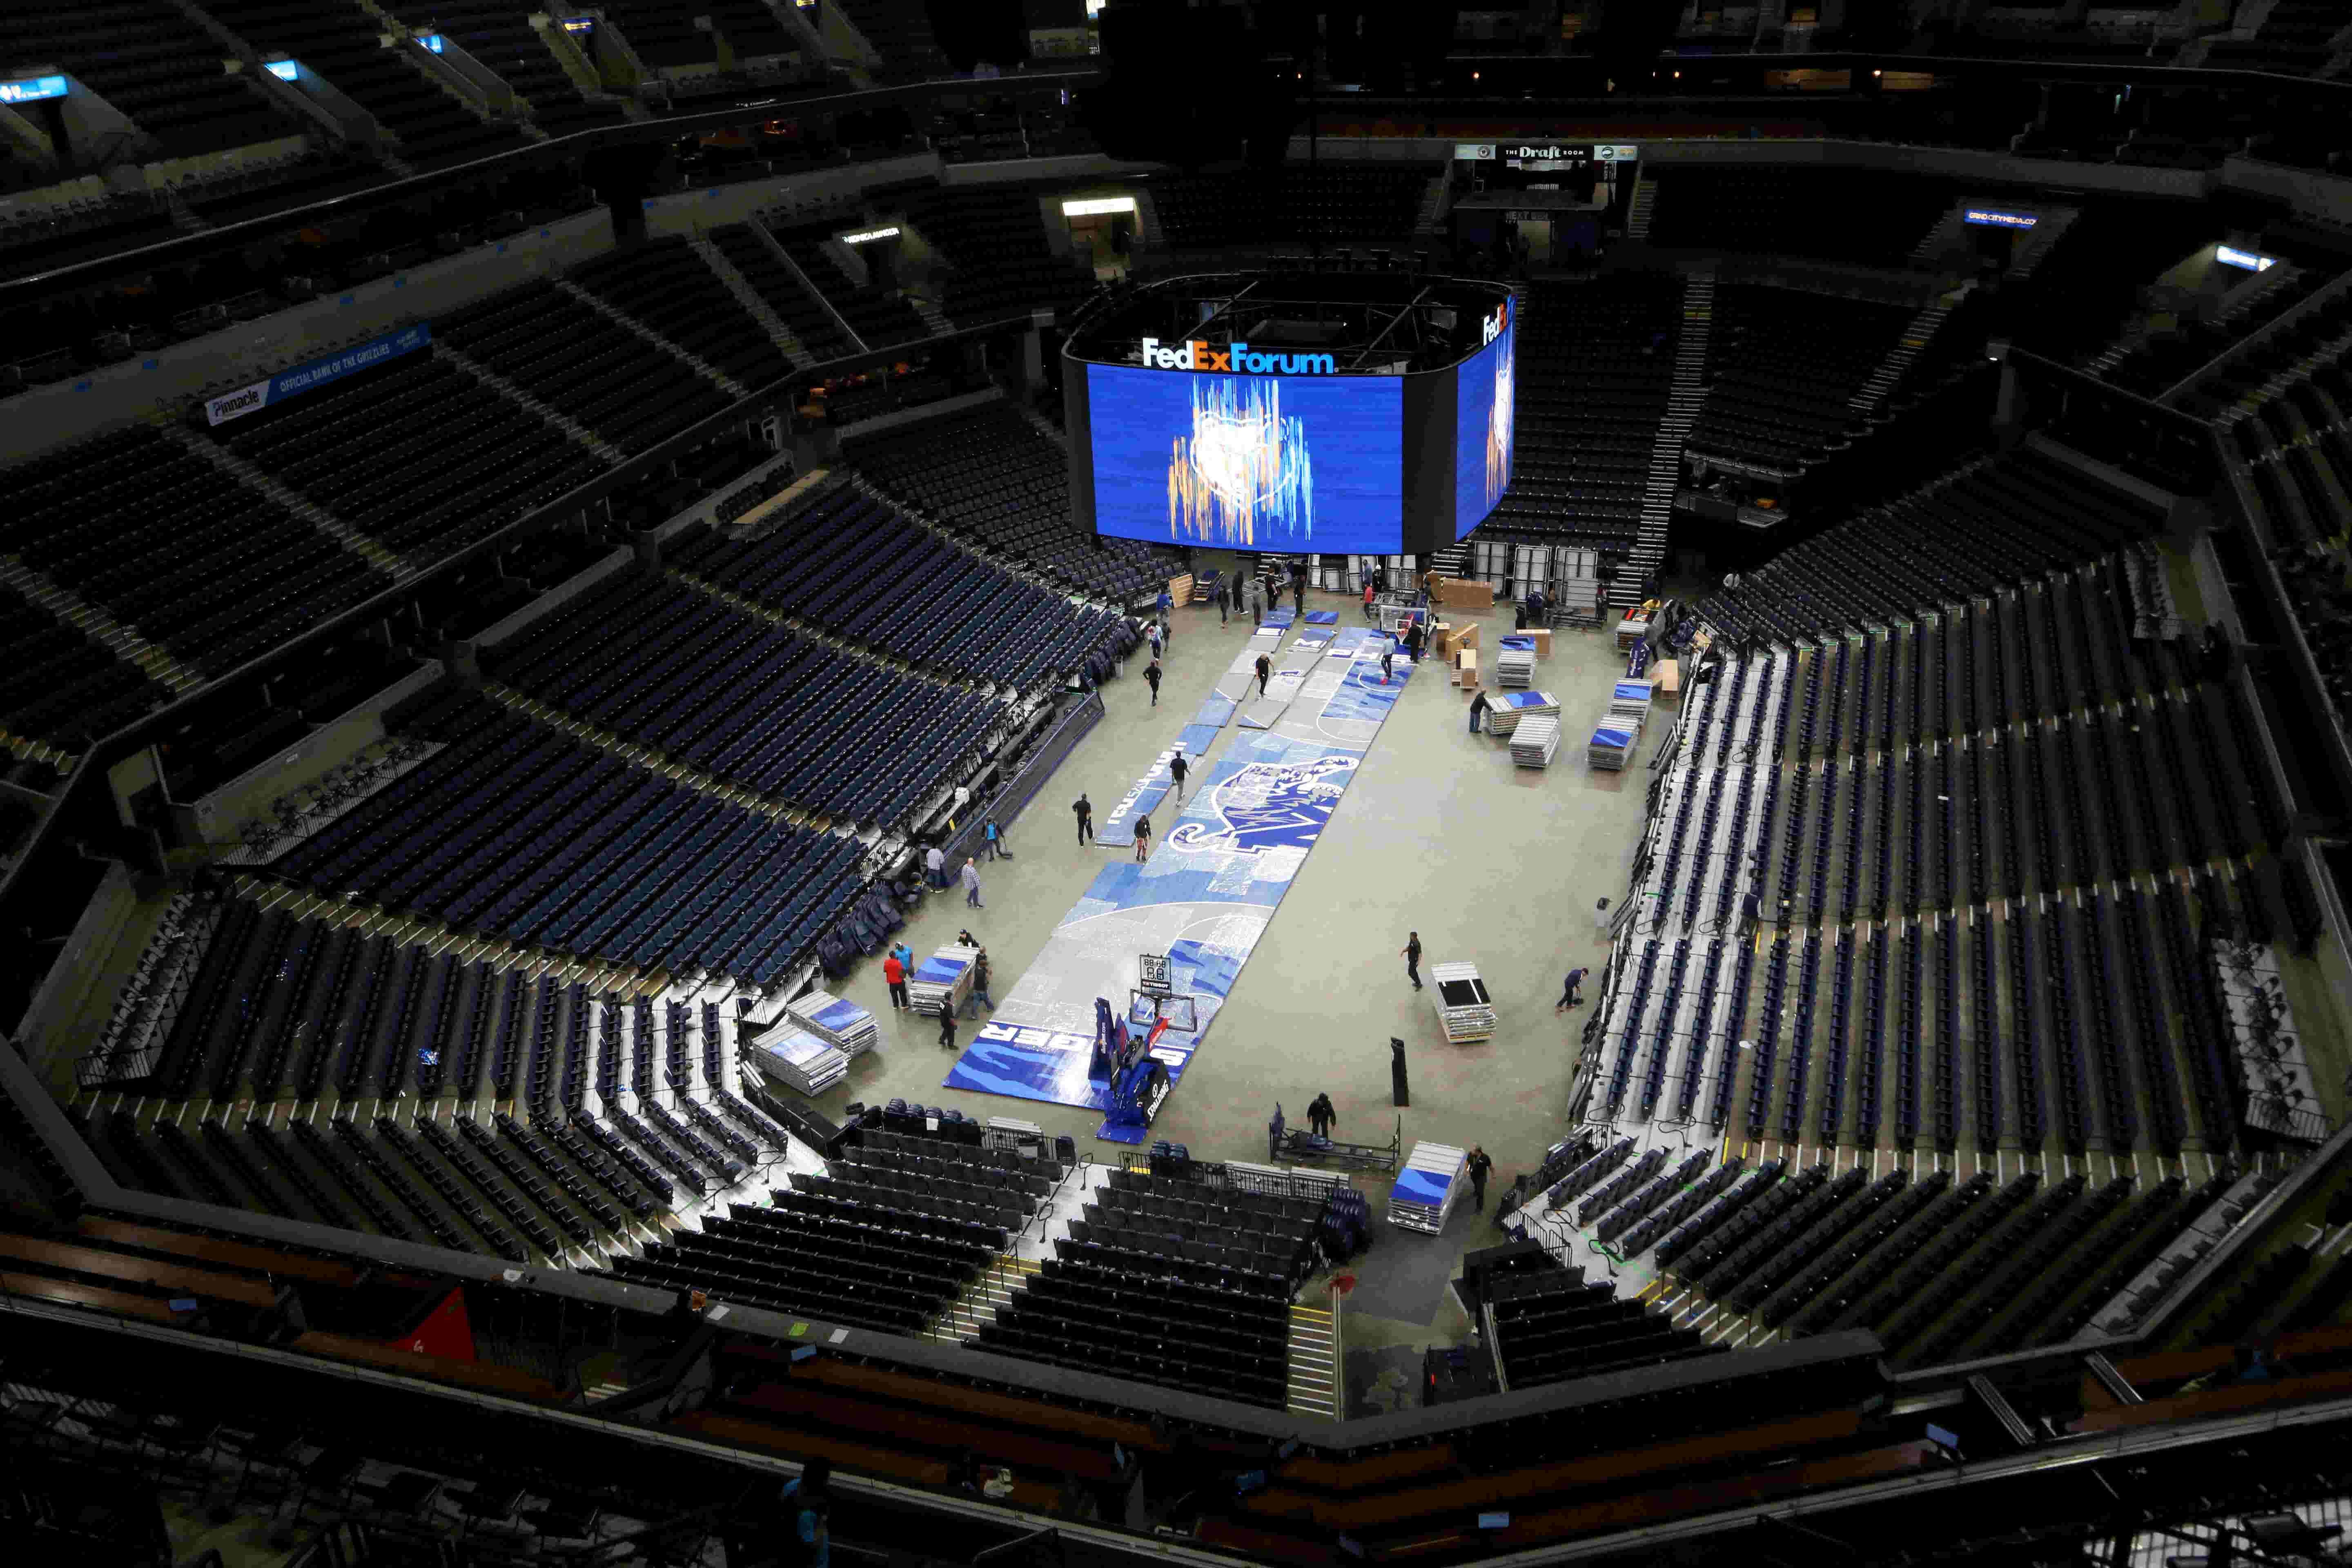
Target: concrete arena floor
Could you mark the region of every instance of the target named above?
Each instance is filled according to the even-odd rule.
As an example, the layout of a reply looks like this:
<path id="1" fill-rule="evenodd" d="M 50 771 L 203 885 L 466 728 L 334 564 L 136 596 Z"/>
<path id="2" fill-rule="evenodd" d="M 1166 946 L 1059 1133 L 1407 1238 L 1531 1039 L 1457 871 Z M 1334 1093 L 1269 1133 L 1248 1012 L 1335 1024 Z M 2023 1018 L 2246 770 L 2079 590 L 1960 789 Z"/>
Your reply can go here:
<path id="1" fill-rule="evenodd" d="M 1567 969 L 1598 967 L 1604 953 L 1590 915 L 1597 900 L 1622 896 L 1650 778 L 1646 767 L 1617 775 L 1586 769 L 1580 733 L 1622 667 L 1606 634 L 1559 632 L 1538 683 L 1561 700 L 1570 736 L 1549 770 L 1515 769 L 1503 742 L 1466 733 L 1468 699 L 1434 662 L 1415 675 L 1245 969 L 1206 1045 L 1160 1112 L 1153 1135 L 1187 1144 L 1197 1158 L 1265 1159 L 1265 1127 L 1277 1100 L 1295 1123 L 1318 1090 L 1331 1095 L 1342 1140 L 1385 1142 L 1402 1113 L 1404 1142 L 1480 1142 L 1493 1158 L 1497 1189 L 1559 1138 L 1586 1009 L 1553 1014 Z M 950 942 L 967 926 L 989 950 L 1000 996 L 1024 970 L 1108 856 L 1130 851 L 1076 846 L 1069 802 L 1085 789 L 1099 821 L 1190 717 L 1247 639 L 1246 616 L 1222 627 L 1213 605 L 1178 609 L 1158 709 L 1139 674 L 1142 654 L 1103 689 L 1107 713 L 1006 836 L 1015 858 L 982 866 L 983 910 L 967 910 L 960 889 L 928 896 L 902 934 L 919 954 Z M 837 1119 L 851 1101 L 951 1104 L 970 1116 L 1013 1115 L 1074 1137 L 1083 1153 L 1108 1162 L 1123 1150 L 1094 1139 L 1097 1112 L 940 1089 L 951 1056 L 938 1046 L 936 1019 L 890 1012 L 877 955 L 832 987 L 876 1011 L 883 1038 L 817 1106 Z M 1446 1045 L 1428 998 L 1410 986 L 1399 952 L 1412 929 L 1422 934 L 1425 964 L 1463 958 L 1477 963 L 1500 1016 L 1495 1039 L 1465 1047 Z M 1388 1038 L 1406 1040 L 1413 1104 L 1401 1113 L 1391 1105 Z M 1310 591 L 1306 603 L 1360 625 L 1360 601 Z M 1480 618 L 1486 660 L 1512 620 L 1507 607 Z M 1380 1213 L 1386 1178 L 1360 1177 Z M 1239 731 L 1229 723 L 1208 759 L 1213 763 Z M 1449 1245 L 1492 1237 L 1483 1226 Z"/>

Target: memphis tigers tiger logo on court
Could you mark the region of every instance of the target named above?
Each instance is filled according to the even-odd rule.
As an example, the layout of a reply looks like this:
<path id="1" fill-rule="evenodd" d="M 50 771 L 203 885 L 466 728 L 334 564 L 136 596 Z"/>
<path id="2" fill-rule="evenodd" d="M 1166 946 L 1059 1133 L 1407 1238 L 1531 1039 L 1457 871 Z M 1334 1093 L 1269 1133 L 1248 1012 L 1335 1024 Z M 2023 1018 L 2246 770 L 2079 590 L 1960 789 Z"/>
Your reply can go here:
<path id="1" fill-rule="evenodd" d="M 1179 850 L 1204 849 L 1255 855 L 1272 849 L 1308 847 L 1315 842 L 1360 760 L 1353 755 L 1339 755 L 1290 763 L 1252 763 L 1214 787 L 1210 801 L 1217 821 L 1184 820 L 1168 836 L 1167 846 Z"/>

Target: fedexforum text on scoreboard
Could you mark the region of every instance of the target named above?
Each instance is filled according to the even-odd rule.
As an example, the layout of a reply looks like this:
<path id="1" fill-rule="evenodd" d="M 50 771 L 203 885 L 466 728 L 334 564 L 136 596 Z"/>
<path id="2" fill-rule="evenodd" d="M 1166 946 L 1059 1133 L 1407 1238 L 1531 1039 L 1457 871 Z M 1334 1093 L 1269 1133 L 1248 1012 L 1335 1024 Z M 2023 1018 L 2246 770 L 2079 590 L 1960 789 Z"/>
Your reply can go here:
<path id="1" fill-rule="evenodd" d="M 1246 342 L 1235 341 L 1223 350 L 1197 339 L 1171 348 L 1154 338 L 1147 337 L 1140 341 L 1142 364 L 1147 368 L 1190 371 L 1296 374 L 1333 374 L 1336 370 L 1334 356 L 1327 353 L 1255 352 Z"/>

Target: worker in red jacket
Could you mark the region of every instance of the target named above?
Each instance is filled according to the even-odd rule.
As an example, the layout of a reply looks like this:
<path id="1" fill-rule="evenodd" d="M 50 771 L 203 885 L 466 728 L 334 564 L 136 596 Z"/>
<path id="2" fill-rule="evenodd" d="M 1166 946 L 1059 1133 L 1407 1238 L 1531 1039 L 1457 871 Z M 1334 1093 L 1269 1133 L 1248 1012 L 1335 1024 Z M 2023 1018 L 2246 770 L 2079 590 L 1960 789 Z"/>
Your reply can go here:
<path id="1" fill-rule="evenodd" d="M 886 957 L 883 969 L 894 1010 L 905 1010 L 911 1007 L 906 986 L 907 970 L 895 952 Z"/>

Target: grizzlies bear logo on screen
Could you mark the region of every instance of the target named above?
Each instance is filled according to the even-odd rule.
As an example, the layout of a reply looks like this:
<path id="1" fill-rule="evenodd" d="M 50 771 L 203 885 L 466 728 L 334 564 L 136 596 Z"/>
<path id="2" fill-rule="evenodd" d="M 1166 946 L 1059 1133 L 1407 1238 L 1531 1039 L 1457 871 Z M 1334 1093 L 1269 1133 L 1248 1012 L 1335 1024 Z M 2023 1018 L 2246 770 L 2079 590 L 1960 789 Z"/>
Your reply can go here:
<path id="1" fill-rule="evenodd" d="M 1170 833 L 1165 843 L 1170 848 L 1232 850 L 1253 855 L 1273 848 L 1306 848 L 1315 841 L 1360 759 L 1351 755 L 1336 755 L 1294 763 L 1252 763 L 1214 787 L 1209 803 L 1217 815 L 1217 822 L 1182 821 Z"/>

